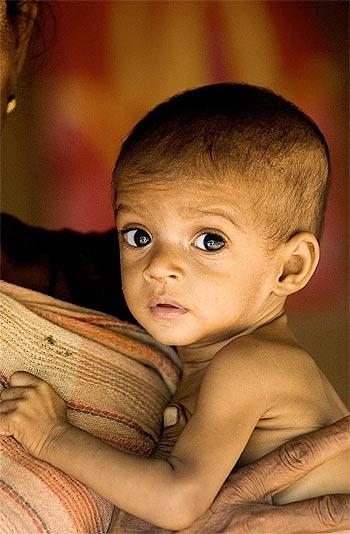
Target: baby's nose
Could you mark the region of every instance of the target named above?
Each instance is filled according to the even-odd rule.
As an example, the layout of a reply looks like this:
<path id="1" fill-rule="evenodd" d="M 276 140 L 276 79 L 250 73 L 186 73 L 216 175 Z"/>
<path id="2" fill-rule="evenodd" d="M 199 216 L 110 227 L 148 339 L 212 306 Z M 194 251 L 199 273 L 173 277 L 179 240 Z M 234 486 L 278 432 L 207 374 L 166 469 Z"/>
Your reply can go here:
<path id="1" fill-rule="evenodd" d="M 153 255 L 144 271 L 144 277 L 148 280 L 155 280 L 161 282 L 165 280 L 174 280 L 180 279 L 183 273 L 181 265 L 180 255 L 174 250 L 162 250 L 164 251 L 159 251 Z"/>

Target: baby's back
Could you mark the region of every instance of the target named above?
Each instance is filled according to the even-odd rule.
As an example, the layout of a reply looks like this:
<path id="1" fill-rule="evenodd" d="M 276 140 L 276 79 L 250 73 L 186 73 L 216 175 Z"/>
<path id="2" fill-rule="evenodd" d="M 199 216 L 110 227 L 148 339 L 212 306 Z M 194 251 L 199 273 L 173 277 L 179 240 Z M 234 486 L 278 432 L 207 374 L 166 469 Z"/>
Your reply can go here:
<path id="1" fill-rule="evenodd" d="M 282 317 L 241 340 L 239 345 L 247 346 L 248 359 L 254 373 L 259 375 L 265 403 L 268 407 L 258 422 L 237 464 L 243 465 L 254 461 L 292 438 L 328 425 L 346 415 L 348 411 L 331 385 L 308 353 L 299 347 L 293 335 L 287 328 L 286 318 Z M 275 502 L 280 504 L 327 493 L 350 493 L 350 479 L 347 468 L 350 460 L 350 454 L 342 454 L 316 469 L 288 488 L 275 496 Z"/>

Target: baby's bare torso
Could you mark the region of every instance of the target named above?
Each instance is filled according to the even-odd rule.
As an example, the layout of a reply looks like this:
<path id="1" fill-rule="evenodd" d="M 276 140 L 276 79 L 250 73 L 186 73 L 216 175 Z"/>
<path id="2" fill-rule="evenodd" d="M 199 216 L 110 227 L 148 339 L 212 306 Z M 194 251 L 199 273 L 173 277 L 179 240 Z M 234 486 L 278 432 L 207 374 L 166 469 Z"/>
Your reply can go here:
<path id="1" fill-rule="evenodd" d="M 236 465 L 243 465 L 253 462 L 292 438 L 328 425 L 346 415 L 348 411 L 331 385 L 308 353 L 299 347 L 295 338 L 288 328 L 286 316 L 283 316 L 248 335 L 231 341 L 224 349 L 232 354 L 232 368 L 227 372 L 234 372 L 236 346 L 240 355 L 246 350 L 247 364 L 260 379 L 262 411 L 261 416 Z M 350 493 L 350 477 L 347 472 L 350 460 L 350 453 L 340 455 L 316 469 L 300 480 L 275 496 L 274 501 L 280 504 L 327 493 Z M 201 382 L 209 365 L 204 365 L 184 373 L 185 378 L 181 382 L 174 401 L 183 406 L 189 418 L 194 414 Z"/>

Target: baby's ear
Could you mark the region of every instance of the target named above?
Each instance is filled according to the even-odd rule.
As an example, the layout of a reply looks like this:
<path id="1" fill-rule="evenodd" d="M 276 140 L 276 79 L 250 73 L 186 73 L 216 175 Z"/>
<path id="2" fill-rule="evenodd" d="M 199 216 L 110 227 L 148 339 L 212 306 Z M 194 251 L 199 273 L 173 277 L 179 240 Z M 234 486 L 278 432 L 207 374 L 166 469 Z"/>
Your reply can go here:
<path id="1" fill-rule="evenodd" d="M 304 287 L 308 282 L 312 276 L 318 264 L 320 255 L 319 243 L 314 234 L 307 232 L 300 232 L 289 239 L 283 246 L 281 250 L 281 268 L 280 275 L 276 283 L 273 291 L 277 296 L 286 297 L 291 294 L 296 292 Z"/>

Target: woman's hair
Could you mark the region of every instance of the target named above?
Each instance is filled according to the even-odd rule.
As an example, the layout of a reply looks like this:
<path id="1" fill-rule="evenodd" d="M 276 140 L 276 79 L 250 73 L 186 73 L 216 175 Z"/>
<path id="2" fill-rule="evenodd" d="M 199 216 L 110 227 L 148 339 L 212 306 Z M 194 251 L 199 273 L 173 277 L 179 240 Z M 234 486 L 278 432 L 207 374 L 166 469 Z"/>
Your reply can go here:
<path id="1" fill-rule="evenodd" d="M 56 18 L 54 12 L 52 3 L 50 1 L 42 0 L 6 0 L 7 18 L 9 23 L 15 28 L 20 28 L 20 24 L 29 16 L 26 8 L 29 3 L 36 4 L 37 10 L 37 15 L 34 22 L 32 34 L 32 44 L 30 54 L 30 58 L 37 58 L 46 53 L 55 36 L 56 30 Z"/>
<path id="2" fill-rule="evenodd" d="M 6 0 L 7 15 L 9 20 L 13 22 L 17 19 L 21 12 L 21 7 L 23 3 L 21 0 Z"/>

